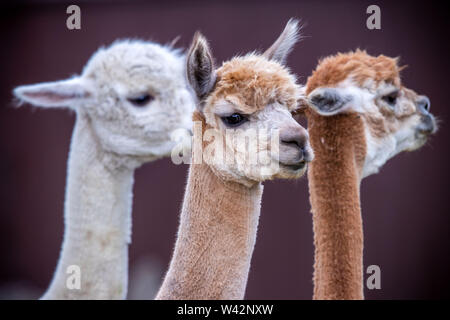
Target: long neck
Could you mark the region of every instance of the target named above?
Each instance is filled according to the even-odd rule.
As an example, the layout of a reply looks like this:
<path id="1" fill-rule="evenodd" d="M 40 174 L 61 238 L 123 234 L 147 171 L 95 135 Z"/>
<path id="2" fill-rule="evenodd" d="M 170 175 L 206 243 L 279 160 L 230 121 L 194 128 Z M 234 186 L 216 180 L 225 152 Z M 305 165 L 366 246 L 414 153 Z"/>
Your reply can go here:
<path id="1" fill-rule="evenodd" d="M 124 298 L 127 292 L 128 246 L 131 234 L 131 209 L 132 199 L 133 169 L 112 169 L 104 164 L 107 157 L 99 148 L 88 119 L 79 114 L 74 130 L 68 164 L 68 177 L 66 189 L 65 210 L 65 229 L 62 249 L 56 271 L 50 286 L 42 299 L 117 299 Z"/>
<path id="2" fill-rule="evenodd" d="M 181 214 L 177 240 L 170 266 L 156 299 L 243 299 L 252 255 L 255 244 L 262 192 L 262 186 L 258 184 L 250 188 L 234 182 L 225 182 L 216 176 L 206 164 L 193 165 L 190 168 L 188 182 Z"/>
<path id="3" fill-rule="evenodd" d="M 308 125 L 312 147 L 315 152 L 315 159 L 310 165 L 308 174 L 311 206 L 312 206 L 315 252 L 314 279 L 314 299 L 363 299 L 363 234 L 359 192 L 360 182 L 360 175 L 365 153 L 365 144 L 362 123 L 357 115 L 340 115 L 332 117 L 322 117 L 309 112 L 308 117 Z"/>

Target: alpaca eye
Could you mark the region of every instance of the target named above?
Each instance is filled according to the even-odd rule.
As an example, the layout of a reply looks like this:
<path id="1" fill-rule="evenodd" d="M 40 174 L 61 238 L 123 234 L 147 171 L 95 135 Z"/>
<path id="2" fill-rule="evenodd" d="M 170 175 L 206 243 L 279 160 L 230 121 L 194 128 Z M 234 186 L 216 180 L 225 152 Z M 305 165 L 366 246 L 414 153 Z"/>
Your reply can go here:
<path id="1" fill-rule="evenodd" d="M 393 106 L 396 104 L 398 95 L 398 91 L 396 91 L 382 97 L 382 99 L 390 105 Z"/>
<path id="2" fill-rule="evenodd" d="M 154 97 L 148 94 L 144 94 L 136 97 L 131 98 L 127 98 L 129 102 L 138 107 L 141 107 L 146 105 L 151 101 L 155 98 Z"/>
<path id="3" fill-rule="evenodd" d="M 233 127 L 238 126 L 247 121 L 248 119 L 244 116 L 238 113 L 235 113 L 229 116 L 221 118 L 224 123 L 228 126 Z"/>

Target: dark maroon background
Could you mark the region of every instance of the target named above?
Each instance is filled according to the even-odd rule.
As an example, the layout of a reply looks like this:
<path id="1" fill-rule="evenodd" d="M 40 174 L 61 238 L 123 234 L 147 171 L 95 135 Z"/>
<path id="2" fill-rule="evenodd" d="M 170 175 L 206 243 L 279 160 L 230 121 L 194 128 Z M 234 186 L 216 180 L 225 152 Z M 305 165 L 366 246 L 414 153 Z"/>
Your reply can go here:
<path id="1" fill-rule="evenodd" d="M 181 34 L 180 46 L 187 47 L 195 30 L 201 30 L 209 38 L 218 62 L 237 54 L 268 47 L 281 31 L 289 17 L 300 17 L 307 24 L 303 33 L 308 37 L 296 47 L 288 62 L 303 84 L 321 56 L 363 47 L 370 53 L 401 57 L 401 62 L 410 66 L 403 73 L 404 84 L 431 98 L 433 112 L 443 121 L 441 129 L 428 145 L 416 152 L 402 155 L 390 161 L 379 174 L 364 180 L 361 193 L 365 236 L 364 265 L 378 264 L 382 272 L 382 290 L 365 290 L 367 299 L 449 298 L 449 278 L 449 162 L 448 138 L 449 16 L 448 11 L 430 1 L 415 3 L 408 1 L 242 1 L 177 1 L 165 0 L 160 3 L 113 1 L 75 1 L 82 10 L 82 30 L 70 31 L 65 27 L 67 2 L 60 1 L 17 1 L 1 8 L 0 91 L 0 289 L 2 298 L 11 298 L 18 286 L 25 292 L 17 297 L 36 297 L 45 289 L 51 278 L 59 253 L 63 229 L 63 207 L 67 156 L 75 114 L 59 110 L 38 110 L 27 105 L 19 109 L 13 108 L 11 90 L 17 85 L 62 79 L 81 72 L 83 65 L 97 48 L 118 38 L 135 37 L 167 42 Z M 259 231 L 246 294 L 247 299 L 310 299 L 312 295 L 313 238 L 306 177 L 298 181 L 279 181 L 266 183 Z M 186 176 L 187 165 L 176 166 L 166 159 L 146 165 L 137 171 L 134 191 L 133 242 L 130 248 L 130 261 L 132 270 L 141 257 L 150 257 L 165 269 L 172 253 Z M 371 4 L 379 4 L 382 12 L 382 30 L 369 31 L 366 27 L 366 7 Z"/>

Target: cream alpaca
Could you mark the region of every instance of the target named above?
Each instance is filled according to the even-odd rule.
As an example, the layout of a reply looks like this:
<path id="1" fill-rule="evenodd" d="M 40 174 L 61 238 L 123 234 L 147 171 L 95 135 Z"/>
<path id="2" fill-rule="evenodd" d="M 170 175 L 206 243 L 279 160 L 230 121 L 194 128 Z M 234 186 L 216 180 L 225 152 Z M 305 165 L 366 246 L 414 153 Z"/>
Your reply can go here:
<path id="1" fill-rule="evenodd" d="M 363 299 L 363 238 L 359 191 L 360 182 L 364 177 L 377 172 L 386 161 L 401 152 L 415 150 L 425 143 L 429 135 L 437 130 L 434 118 L 429 112 L 430 104 L 428 97 L 418 95 L 401 84 L 397 60 L 383 56 L 373 57 L 360 50 L 355 52 L 328 57 L 321 62 L 308 80 L 306 90 L 309 102 L 306 113 L 311 141 L 316 157 L 308 172 L 310 195 L 313 216 L 315 248 L 314 299 Z"/>
<path id="2" fill-rule="evenodd" d="M 243 299 L 251 258 L 255 244 L 262 192 L 261 181 L 274 178 L 296 178 L 304 173 L 306 165 L 312 158 L 307 132 L 289 114 L 297 107 L 297 100 L 301 98 L 301 88 L 283 64 L 288 54 L 298 37 L 297 22 L 291 20 L 277 41 L 263 55 L 251 54 L 228 61 L 216 70 L 210 50 L 205 38 L 199 34 L 195 36 L 188 55 L 188 78 L 199 99 L 193 120 L 202 122 L 203 129 L 216 132 L 219 141 L 225 140 L 225 129 L 259 129 L 264 128 L 279 129 L 280 135 L 279 159 L 271 159 L 280 163 L 280 171 L 267 176 L 262 174 L 257 165 L 243 167 L 233 164 L 212 161 L 209 157 L 204 157 L 205 163 L 191 165 L 181 214 L 177 240 L 170 266 L 156 299 Z M 225 153 L 232 152 L 240 154 L 240 146 L 232 139 L 225 142 Z M 236 137 L 238 130 L 234 130 L 229 136 Z M 257 153 L 268 151 L 259 146 Z"/>
<path id="3" fill-rule="evenodd" d="M 72 139 L 69 159 L 65 206 L 65 231 L 61 254 L 53 279 L 42 299 L 121 299 L 126 297 L 128 270 L 128 245 L 131 240 L 131 214 L 133 175 L 136 168 L 142 164 L 168 155 L 174 145 L 170 133 L 179 128 L 190 129 L 194 100 L 187 87 L 184 74 L 184 58 L 171 48 L 140 41 L 120 41 L 105 49 L 101 49 L 93 55 L 80 76 L 68 80 L 17 87 L 13 93 L 22 101 L 44 107 L 69 107 L 76 112 L 77 117 Z M 72 265 L 80 266 L 82 287 L 78 290 L 66 288 L 67 268 Z"/>

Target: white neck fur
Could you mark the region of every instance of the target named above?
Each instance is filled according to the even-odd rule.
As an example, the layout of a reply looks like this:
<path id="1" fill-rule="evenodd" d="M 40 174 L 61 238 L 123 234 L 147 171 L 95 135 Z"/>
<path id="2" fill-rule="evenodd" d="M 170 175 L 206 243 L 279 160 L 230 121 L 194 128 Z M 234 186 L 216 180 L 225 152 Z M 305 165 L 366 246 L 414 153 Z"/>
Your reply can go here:
<path id="1" fill-rule="evenodd" d="M 128 245 L 131 241 L 131 215 L 133 176 L 134 170 L 129 168 L 112 166 L 111 155 L 104 152 L 97 141 L 88 118 L 79 113 L 74 130 L 68 164 L 68 175 L 65 204 L 65 231 L 61 254 L 52 282 L 42 299 L 124 299 L 127 293 L 128 255 Z M 81 289 L 69 289 L 66 284 L 67 280 L 70 276 L 67 272 L 67 268 L 72 265 L 79 266 L 81 278 Z"/>

